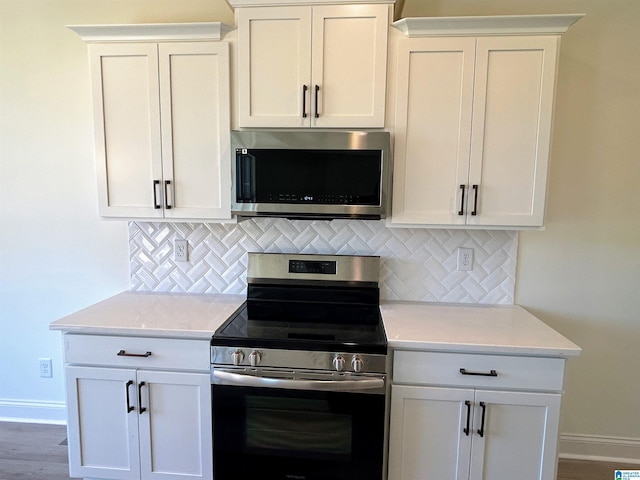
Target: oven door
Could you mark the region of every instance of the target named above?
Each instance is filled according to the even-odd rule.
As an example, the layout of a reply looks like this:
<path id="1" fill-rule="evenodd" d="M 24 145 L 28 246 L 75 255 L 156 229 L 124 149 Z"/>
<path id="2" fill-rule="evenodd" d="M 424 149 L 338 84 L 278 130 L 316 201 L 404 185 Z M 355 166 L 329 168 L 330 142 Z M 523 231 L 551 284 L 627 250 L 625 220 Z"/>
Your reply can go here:
<path id="1" fill-rule="evenodd" d="M 229 480 L 255 478 L 274 480 L 381 480 L 383 476 L 385 395 L 378 393 L 362 393 L 370 390 L 354 391 L 312 390 L 233 385 L 214 383 L 212 387 L 213 398 L 214 476 L 215 480 Z"/>

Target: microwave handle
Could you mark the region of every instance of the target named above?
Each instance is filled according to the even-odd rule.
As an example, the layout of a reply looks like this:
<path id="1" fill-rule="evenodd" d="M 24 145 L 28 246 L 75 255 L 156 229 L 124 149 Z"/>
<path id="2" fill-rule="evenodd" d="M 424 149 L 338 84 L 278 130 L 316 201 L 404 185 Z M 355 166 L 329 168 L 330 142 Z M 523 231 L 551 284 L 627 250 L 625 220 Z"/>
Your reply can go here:
<path id="1" fill-rule="evenodd" d="M 372 378 L 353 380 L 304 380 L 281 378 L 260 377 L 256 376 L 223 371 L 214 369 L 212 375 L 215 380 L 218 380 L 220 384 L 256 387 L 279 388 L 299 390 L 346 391 L 376 389 L 384 388 L 384 378 Z"/>
<path id="2" fill-rule="evenodd" d="M 236 153 L 236 178 L 237 184 L 236 191 L 237 201 L 251 202 L 255 201 L 256 190 L 255 181 L 255 157 L 248 153 Z"/>

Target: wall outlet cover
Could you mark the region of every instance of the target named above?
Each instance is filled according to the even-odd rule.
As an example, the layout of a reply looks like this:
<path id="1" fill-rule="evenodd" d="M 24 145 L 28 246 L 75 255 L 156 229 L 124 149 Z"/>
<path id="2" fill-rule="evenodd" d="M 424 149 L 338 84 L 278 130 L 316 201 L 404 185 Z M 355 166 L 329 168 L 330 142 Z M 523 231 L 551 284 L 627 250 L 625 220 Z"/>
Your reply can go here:
<path id="1" fill-rule="evenodd" d="M 460 271 L 469 271 L 473 269 L 473 248 L 464 248 L 460 247 L 462 248 L 458 248 L 457 255 L 457 269 Z"/>
<path id="2" fill-rule="evenodd" d="M 174 242 L 174 258 L 176 262 L 188 262 L 188 241 L 184 239 L 176 239 Z"/>

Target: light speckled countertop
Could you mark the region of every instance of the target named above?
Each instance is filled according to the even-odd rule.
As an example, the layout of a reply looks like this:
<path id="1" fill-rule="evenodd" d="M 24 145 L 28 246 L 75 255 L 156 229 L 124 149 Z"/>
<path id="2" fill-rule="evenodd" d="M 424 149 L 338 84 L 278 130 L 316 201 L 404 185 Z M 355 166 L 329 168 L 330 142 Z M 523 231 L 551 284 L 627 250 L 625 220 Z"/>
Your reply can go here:
<path id="1" fill-rule="evenodd" d="M 49 329 L 75 333 L 140 336 L 194 338 L 211 339 L 213 332 L 239 308 L 245 300 L 244 295 L 183 294 L 132 292 L 126 291 L 51 323 Z"/>
<path id="2" fill-rule="evenodd" d="M 520 306 L 453 305 L 410 302 L 382 302 L 381 309 L 389 345 L 394 348 L 440 351 L 450 351 L 470 353 L 504 354 L 562 357 L 577 356 L 582 352 L 579 347 Z"/>
<path id="3" fill-rule="evenodd" d="M 390 348 L 493 354 L 503 354 L 566 357 L 580 355 L 581 348 L 519 306 L 446 305 L 411 302 L 382 302 L 381 309 Z M 49 329 L 77 333 L 115 335 L 210 339 L 214 331 L 241 306 L 246 297 L 241 295 L 187 294 L 124 292 L 51 323 Z"/>

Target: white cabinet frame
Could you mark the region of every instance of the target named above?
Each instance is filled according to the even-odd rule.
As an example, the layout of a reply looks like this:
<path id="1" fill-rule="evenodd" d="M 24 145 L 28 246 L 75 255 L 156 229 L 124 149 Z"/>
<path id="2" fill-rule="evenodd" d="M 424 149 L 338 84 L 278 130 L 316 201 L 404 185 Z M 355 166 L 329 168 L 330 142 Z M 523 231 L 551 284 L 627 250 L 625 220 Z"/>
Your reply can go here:
<path id="1" fill-rule="evenodd" d="M 66 374 L 68 406 L 69 464 L 71 476 L 78 477 L 104 478 L 116 480 L 182 480 L 186 478 L 210 480 L 212 476 L 212 449 L 210 383 L 210 375 L 203 373 L 175 372 L 77 366 L 66 366 Z"/>
<path id="2" fill-rule="evenodd" d="M 418 386 L 392 385 L 389 463 L 389 478 L 404 480 L 423 478 L 446 478 L 454 480 L 499 480 L 517 473 L 519 480 L 551 480 L 555 479 L 557 440 L 561 394 L 548 393 L 499 391 Z"/>
<path id="3" fill-rule="evenodd" d="M 228 29 L 220 23 L 195 23 L 191 24 L 107 25 L 69 27 L 88 41 L 94 104 L 95 153 L 100 216 L 120 218 L 230 220 L 230 56 L 228 43 L 219 41 Z"/>
<path id="4" fill-rule="evenodd" d="M 583 15 L 540 15 L 534 16 L 409 18 L 393 23 L 407 35 L 398 39 L 397 63 L 390 69 L 395 85 L 395 133 L 393 210 L 388 226 L 407 226 L 519 228 L 541 227 L 544 220 L 558 54 L 561 34 Z"/>
<path id="5" fill-rule="evenodd" d="M 238 123 L 241 128 L 267 127 L 272 128 L 378 128 L 384 126 L 387 46 L 390 4 L 355 4 L 351 5 L 309 5 L 238 8 L 236 12 L 238 31 Z"/>

